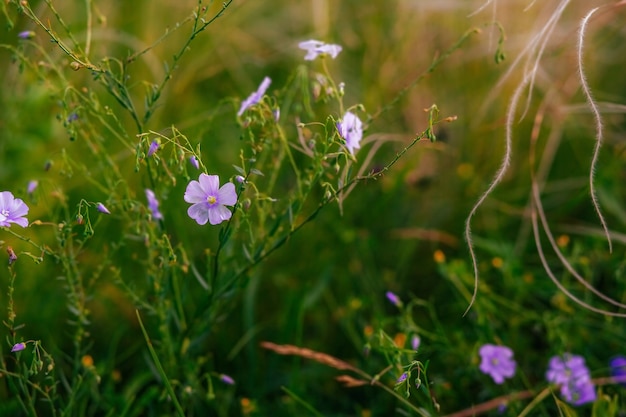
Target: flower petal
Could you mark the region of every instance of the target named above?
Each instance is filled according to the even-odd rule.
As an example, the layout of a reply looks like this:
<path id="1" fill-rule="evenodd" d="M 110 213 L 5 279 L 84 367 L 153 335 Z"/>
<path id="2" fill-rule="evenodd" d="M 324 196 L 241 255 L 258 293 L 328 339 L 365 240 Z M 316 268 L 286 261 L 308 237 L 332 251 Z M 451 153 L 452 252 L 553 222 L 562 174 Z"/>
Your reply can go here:
<path id="1" fill-rule="evenodd" d="M 204 198 L 210 196 L 214 196 L 218 193 L 219 187 L 219 175 L 209 175 L 202 173 L 199 178 L 200 185 L 205 194 Z"/>
<path id="2" fill-rule="evenodd" d="M 192 180 L 188 185 L 185 192 L 184 196 L 184 200 L 189 203 L 201 203 L 206 201 L 207 196 L 205 192 L 198 181 Z"/>
<path id="3" fill-rule="evenodd" d="M 209 221 L 211 225 L 216 225 L 231 218 L 232 214 L 226 207 L 222 205 L 218 205 L 208 210 Z"/>
<path id="4" fill-rule="evenodd" d="M 217 196 L 217 200 L 219 204 L 232 206 L 236 204 L 237 200 L 237 195 L 234 184 L 228 182 L 223 185 L 219 190 Z"/>
<path id="5" fill-rule="evenodd" d="M 193 219 L 200 225 L 206 224 L 209 218 L 209 211 L 206 207 L 204 203 L 199 203 L 193 205 L 189 208 L 187 212 L 189 216 Z"/>

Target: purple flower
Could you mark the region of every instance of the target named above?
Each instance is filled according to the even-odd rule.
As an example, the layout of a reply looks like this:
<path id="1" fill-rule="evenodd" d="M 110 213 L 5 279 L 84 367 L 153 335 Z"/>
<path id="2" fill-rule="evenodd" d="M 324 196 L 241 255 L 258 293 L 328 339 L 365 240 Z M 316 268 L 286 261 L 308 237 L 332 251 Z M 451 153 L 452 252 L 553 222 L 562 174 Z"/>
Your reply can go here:
<path id="1" fill-rule="evenodd" d="M 479 367 L 480 371 L 491 376 L 496 384 L 502 384 L 506 378 L 510 378 L 514 376 L 516 369 L 516 363 L 513 357 L 513 351 L 509 348 L 505 346 L 499 346 L 491 344 L 484 344 L 479 350 L 479 354 L 481 357 L 481 363 Z"/>
<path id="2" fill-rule="evenodd" d="M 589 371 L 587 368 L 583 357 L 578 355 L 573 355 L 569 353 L 565 353 L 561 356 L 555 356 L 550 359 L 548 369 L 546 373 L 546 378 L 548 382 L 556 384 L 564 384 L 573 378 L 575 379 L 589 375 Z"/>
<path id="3" fill-rule="evenodd" d="M 337 124 L 337 128 L 341 137 L 346 141 L 346 147 L 353 156 L 356 149 L 360 149 L 360 144 L 363 134 L 362 121 L 353 113 L 349 111 L 346 112 L 341 121 Z"/>
<path id="4" fill-rule="evenodd" d="M 161 220 L 163 219 L 163 215 L 160 212 L 158 206 L 159 208 L 159 202 L 156 198 L 155 194 L 152 190 L 148 189 L 145 189 L 145 192 L 148 203 L 148 207 L 151 212 L 154 219 Z"/>
<path id="5" fill-rule="evenodd" d="M 66 118 L 67 123 L 71 123 L 77 120 L 78 120 L 79 117 L 77 113 L 73 112 L 68 115 L 67 120 Z"/>
<path id="6" fill-rule="evenodd" d="M 21 39 L 31 39 L 35 37 L 35 32 L 31 31 L 21 31 L 23 32 L 19 32 L 17 36 Z"/>
<path id="7" fill-rule="evenodd" d="M 240 183 L 242 183 L 246 180 L 245 179 L 243 176 L 239 175 L 238 174 L 235 178 L 236 181 Z"/>
<path id="8" fill-rule="evenodd" d="M 611 374 L 622 386 L 626 386 L 626 357 L 622 356 L 618 356 L 611 359 L 609 364 L 610 366 L 610 370 Z"/>
<path id="9" fill-rule="evenodd" d="M 216 225 L 231 218 L 232 214 L 225 206 L 232 206 L 236 204 L 237 200 L 237 196 L 234 184 L 228 182 L 219 188 L 219 176 L 201 173 L 198 181 L 193 180 L 188 184 L 184 197 L 185 201 L 193 204 L 187 211 L 188 215 L 200 225 L 204 225 L 209 221 L 211 225 Z"/>
<path id="10" fill-rule="evenodd" d="M 230 385 L 234 385 L 235 383 L 234 379 L 228 375 L 224 374 L 220 374 L 219 379 L 224 383 Z"/>
<path id="11" fill-rule="evenodd" d="M 30 180 L 27 186 L 27 192 L 28 194 L 32 194 L 38 186 L 38 181 L 34 180 Z"/>
<path id="12" fill-rule="evenodd" d="M 257 90 L 250 95 L 247 99 L 242 102 L 239 110 L 237 114 L 240 117 L 244 112 L 246 110 L 260 101 L 265 94 L 271 83 L 271 79 L 269 77 L 265 77 Z"/>
<path id="13" fill-rule="evenodd" d="M 565 353 L 560 356 L 555 356 L 550 359 L 546 378 L 550 383 L 559 384 L 561 387 L 561 395 L 570 403 L 574 405 L 581 405 L 586 403 L 595 401 L 596 397 L 595 386 L 591 380 L 589 370 L 586 366 L 584 358 L 578 355 L 573 355 L 569 353 Z"/>
<path id="14" fill-rule="evenodd" d="M 416 334 L 414 334 L 411 338 L 411 346 L 413 350 L 417 351 L 421 343 L 421 341 L 420 337 Z"/>
<path id="15" fill-rule="evenodd" d="M 107 214 L 111 214 L 110 212 L 102 203 L 98 202 L 96 206 L 96 208 L 99 212 L 109 215 Z"/>
<path id="16" fill-rule="evenodd" d="M 584 377 L 575 379 L 575 378 L 570 379 L 567 383 L 561 385 L 561 395 L 570 403 L 574 405 L 582 405 L 596 400 L 596 394 L 595 387 L 588 374 Z"/>
<path id="17" fill-rule="evenodd" d="M 407 378 L 408 376 L 408 372 L 405 372 L 397 379 L 396 384 L 400 384 L 404 382 Z"/>
<path id="18" fill-rule="evenodd" d="M 397 306 L 397 307 L 401 307 L 402 306 L 402 302 L 398 296 L 394 293 L 390 291 L 387 291 L 386 294 L 387 299 L 393 304 Z"/>
<path id="19" fill-rule="evenodd" d="M 19 342 L 21 343 L 17 343 L 12 347 L 11 352 L 18 352 L 23 350 L 26 348 L 26 344 L 23 342 Z"/>
<path id="20" fill-rule="evenodd" d="M 159 142 L 157 140 L 153 140 L 150 145 L 147 153 L 147 157 L 149 157 L 151 156 L 158 150 L 159 146 Z"/>
<path id="21" fill-rule="evenodd" d="M 191 156 L 189 159 L 189 161 L 193 167 L 194 166 L 197 169 L 199 169 L 199 162 L 196 156 Z"/>
<path id="22" fill-rule="evenodd" d="M 326 54 L 330 55 L 334 60 L 343 48 L 339 45 L 333 44 L 327 44 L 323 42 L 316 40 L 309 40 L 298 43 L 299 48 L 305 50 L 307 53 L 304 59 L 307 60 L 313 60 L 319 56 L 319 55 Z"/>
<path id="23" fill-rule="evenodd" d="M 0 192 L 0 226 L 9 227 L 11 223 L 15 223 L 23 227 L 28 227 L 28 220 L 25 216 L 29 210 L 28 206 L 19 198 L 14 198 L 13 194 L 9 191 Z"/>

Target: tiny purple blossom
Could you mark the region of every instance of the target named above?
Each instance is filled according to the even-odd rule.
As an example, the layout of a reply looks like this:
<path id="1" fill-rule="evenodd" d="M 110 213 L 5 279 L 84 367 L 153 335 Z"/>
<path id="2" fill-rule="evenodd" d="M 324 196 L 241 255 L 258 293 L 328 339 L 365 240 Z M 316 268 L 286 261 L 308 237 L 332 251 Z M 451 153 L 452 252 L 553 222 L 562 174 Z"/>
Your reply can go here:
<path id="1" fill-rule="evenodd" d="M 23 227 L 28 227 L 28 222 L 26 216 L 30 208 L 19 198 L 14 198 L 13 194 L 9 191 L 0 192 L 0 226 L 9 227 L 11 223 L 15 223 Z"/>
<path id="2" fill-rule="evenodd" d="M 514 376 L 516 368 L 516 363 L 513 357 L 513 351 L 509 348 L 505 346 L 499 346 L 491 344 L 484 344 L 479 350 L 479 354 L 481 357 L 481 363 L 479 367 L 480 371 L 491 376 L 496 384 L 502 384 L 506 378 L 510 378 Z"/>
<path id="3" fill-rule="evenodd" d="M 386 294 L 387 299 L 393 304 L 397 306 L 397 307 L 401 307 L 402 306 L 402 302 L 398 296 L 394 293 L 390 291 L 387 291 Z"/>
<path id="4" fill-rule="evenodd" d="M 156 197 L 154 192 L 153 191 L 149 189 L 145 189 L 145 192 L 148 203 L 148 207 L 151 212 L 154 219 L 160 220 L 164 219 L 162 213 L 160 213 L 159 208 L 159 202 Z"/>
<path id="5" fill-rule="evenodd" d="M 342 51 L 342 47 L 340 45 L 332 44 L 327 44 L 323 42 L 316 40 L 309 40 L 298 43 L 298 47 L 308 52 L 304 58 L 306 60 L 314 60 L 319 56 L 325 54 L 329 54 L 334 60 L 338 54 Z"/>
<path id="6" fill-rule="evenodd" d="M 11 246 L 8 246 L 7 249 L 7 253 L 9 257 L 8 262 L 9 265 L 12 265 L 18 258 L 15 252 Z"/>
<path id="7" fill-rule="evenodd" d="M 192 180 L 187 187 L 184 196 L 184 200 L 192 205 L 187 212 L 190 217 L 195 220 L 198 224 L 203 225 L 208 222 L 212 225 L 216 225 L 231 218 L 232 214 L 225 206 L 234 206 L 237 201 L 237 195 L 234 184 L 229 182 L 219 188 L 219 175 L 209 175 L 202 173 L 199 177 L 199 181 Z"/>
<path id="8" fill-rule="evenodd" d="M 280 118 L 280 108 L 277 108 L 273 110 L 273 114 L 275 122 L 279 122 Z"/>
<path id="9" fill-rule="evenodd" d="M 238 174 L 235 178 L 236 181 L 240 183 L 242 183 L 246 180 L 245 179 L 243 176 L 239 175 Z"/>
<path id="10" fill-rule="evenodd" d="M 31 31 L 23 31 L 18 33 L 18 38 L 28 40 L 26 39 L 31 39 L 35 37 L 35 32 Z"/>
<path id="11" fill-rule="evenodd" d="M 28 194 L 32 194 L 38 186 L 38 181 L 34 180 L 30 180 L 27 186 L 27 192 Z"/>
<path id="12" fill-rule="evenodd" d="M 189 157 L 189 161 L 192 166 L 194 166 L 194 168 L 199 169 L 200 167 L 198 159 L 197 160 L 196 156 L 195 156 L 191 155 L 193 156 Z"/>
<path id="13" fill-rule="evenodd" d="M 271 79 L 266 76 L 263 80 L 258 89 L 250 95 L 247 99 L 242 102 L 239 110 L 236 116 L 241 116 L 247 109 L 256 104 L 260 101 L 265 94 L 271 83 Z"/>
<path id="14" fill-rule="evenodd" d="M 26 344 L 23 342 L 19 342 L 21 343 L 17 343 L 12 347 L 11 352 L 18 352 L 23 350 L 26 348 Z"/>
<path id="15" fill-rule="evenodd" d="M 235 383 L 234 379 L 228 375 L 224 374 L 220 374 L 219 379 L 224 383 L 230 385 L 234 385 Z"/>
<path id="16" fill-rule="evenodd" d="M 102 204 L 103 203 L 98 202 L 96 206 L 96 209 L 100 212 L 108 215 L 111 214 L 107 207 Z"/>
<path id="17" fill-rule="evenodd" d="M 408 372 L 405 372 L 397 379 L 396 384 L 400 384 L 407 380 L 408 374 Z"/>
<path id="18" fill-rule="evenodd" d="M 341 121 L 337 124 L 337 128 L 340 135 L 346 142 L 346 147 L 353 156 L 356 149 L 360 149 L 360 144 L 363 134 L 363 129 L 361 120 L 351 111 L 346 112 Z"/>
<path id="19" fill-rule="evenodd" d="M 157 140 L 153 140 L 150 145 L 147 153 L 147 157 L 149 157 L 151 156 L 158 150 L 159 146 L 159 142 Z"/>
<path id="20" fill-rule="evenodd" d="M 626 386 L 626 357 L 622 356 L 616 356 L 610 360 L 610 371 L 613 378 L 623 386 Z"/>
<path id="21" fill-rule="evenodd" d="M 417 351 L 421 343 L 421 338 L 416 334 L 414 334 L 411 338 L 411 346 L 413 350 Z"/>
<path id="22" fill-rule="evenodd" d="M 78 120 L 79 117 L 77 113 L 73 112 L 68 115 L 66 121 L 68 122 L 66 123 L 71 123 L 77 120 Z"/>

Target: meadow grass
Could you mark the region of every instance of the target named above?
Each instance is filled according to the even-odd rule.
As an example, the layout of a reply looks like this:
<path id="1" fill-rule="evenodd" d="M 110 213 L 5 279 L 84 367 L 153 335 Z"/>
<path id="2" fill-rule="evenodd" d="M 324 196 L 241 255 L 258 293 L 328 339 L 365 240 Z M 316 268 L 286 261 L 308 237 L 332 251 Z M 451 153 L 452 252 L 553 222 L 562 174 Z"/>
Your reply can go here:
<path id="1" fill-rule="evenodd" d="M 9 0 L 0 5 L 6 30 L 0 33 L 1 90 L 0 193 L 0 244 L 9 266 L 0 273 L 4 341 L 0 346 L 0 415 L 243 416 L 372 416 L 575 415 L 618 416 L 624 413 L 624 257 L 624 90 L 624 2 L 529 1 L 443 2 L 396 1 L 224 2 L 73 2 Z M 313 38 L 342 47 L 341 51 L 307 60 L 299 43 Z M 28 206 L 27 227 L 18 225 L 16 197 Z M 207 175 L 219 175 L 219 185 L 207 190 Z"/>

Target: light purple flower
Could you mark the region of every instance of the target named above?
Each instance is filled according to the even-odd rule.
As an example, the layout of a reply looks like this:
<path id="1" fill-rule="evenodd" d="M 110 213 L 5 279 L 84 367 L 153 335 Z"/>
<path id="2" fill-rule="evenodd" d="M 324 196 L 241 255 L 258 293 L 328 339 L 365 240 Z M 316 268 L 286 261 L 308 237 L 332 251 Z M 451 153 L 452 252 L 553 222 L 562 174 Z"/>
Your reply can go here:
<path id="1" fill-rule="evenodd" d="M 193 167 L 194 166 L 197 169 L 199 169 L 199 162 L 195 155 L 194 157 L 193 154 L 189 159 L 189 161 Z"/>
<path id="2" fill-rule="evenodd" d="M 407 380 L 408 374 L 408 372 L 405 372 L 397 379 L 396 384 L 400 384 Z"/>
<path id="3" fill-rule="evenodd" d="M 34 180 L 30 180 L 27 186 L 27 192 L 28 194 L 32 194 L 38 186 L 38 181 Z"/>
<path id="4" fill-rule="evenodd" d="M 12 265 L 18 258 L 15 252 L 11 246 L 8 246 L 7 249 L 7 253 L 9 257 L 8 262 L 9 265 Z"/>
<path id="5" fill-rule="evenodd" d="M 417 334 L 413 334 L 411 338 L 411 346 L 413 350 L 417 351 L 421 343 L 421 339 Z"/>
<path id="6" fill-rule="evenodd" d="M 234 379 L 228 375 L 224 374 L 221 374 L 219 377 L 220 380 L 226 384 L 230 385 L 234 385 L 235 383 Z"/>
<path id="7" fill-rule="evenodd" d="M 159 202 L 156 197 L 154 192 L 153 191 L 149 189 L 145 189 L 145 192 L 148 203 L 148 207 L 151 212 L 154 219 L 160 220 L 164 219 L 162 213 L 160 213 L 159 208 Z"/>
<path id="8" fill-rule="evenodd" d="M 71 123 L 77 120 L 78 120 L 79 117 L 77 113 L 73 112 L 69 114 L 66 120 L 68 122 L 66 123 Z"/>
<path id="9" fill-rule="evenodd" d="M 323 42 L 316 40 L 309 40 L 298 43 L 299 48 L 305 50 L 307 53 L 304 59 L 307 60 L 313 60 L 319 56 L 319 55 L 326 54 L 330 55 L 334 60 L 341 51 L 342 51 L 342 47 L 340 45 L 332 44 L 327 44 Z"/>
<path id="10" fill-rule="evenodd" d="M 107 207 L 102 204 L 103 203 L 98 202 L 96 206 L 96 209 L 100 212 L 108 215 L 111 214 Z"/>
<path id="11" fill-rule="evenodd" d="M 586 403 L 595 401 L 596 397 L 595 387 L 591 379 L 589 371 L 582 356 L 565 353 L 560 356 L 555 356 L 550 359 L 546 378 L 549 382 L 560 385 L 560 391 L 562 396 L 570 403 L 574 405 L 581 405 Z"/>
<path id="12" fill-rule="evenodd" d="M 565 353 L 560 356 L 555 356 L 550 359 L 546 376 L 548 382 L 556 384 L 564 384 L 573 378 L 575 379 L 589 375 L 589 371 L 586 366 L 584 358 L 582 356 Z"/>
<path id="13" fill-rule="evenodd" d="M 23 227 L 28 227 L 28 221 L 25 215 L 27 215 L 29 208 L 20 198 L 14 198 L 12 193 L 8 191 L 0 192 L 0 226 L 9 227 L 11 223 L 15 223 Z"/>
<path id="14" fill-rule="evenodd" d="M 484 344 L 479 350 L 479 354 L 481 357 L 481 363 L 479 367 L 480 371 L 491 376 L 496 384 L 502 384 L 506 378 L 510 378 L 514 376 L 516 369 L 516 363 L 513 357 L 513 351 L 509 348 L 505 346 L 501 346 L 490 344 Z"/>
<path id="15" fill-rule="evenodd" d="M 23 350 L 26 348 L 26 344 L 23 342 L 19 342 L 21 343 L 17 343 L 12 347 L 11 352 L 18 352 Z"/>
<path id="16" fill-rule="evenodd" d="M 237 114 L 240 117 L 244 112 L 246 110 L 260 101 L 265 94 L 271 83 L 271 79 L 269 77 L 265 77 L 257 90 L 250 95 L 247 99 L 242 102 L 239 110 Z"/>
<path id="17" fill-rule="evenodd" d="M 147 153 L 147 157 L 149 157 L 151 156 L 158 150 L 159 146 L 159 142 L 155 140 L 153 141 L 152 141 L 150 145 Z"/>
<path id="18" fill-rule="evenodd" d="M 402 302 L 398 296 L 394 293 L 390 291 L 387 291 L 386 294 L 387 299 L 393 304 L 399 307 L 402 305 Z"/>
<path id="19" fill-rule="evenodd" d="M 626 386 L 626 357 L 622 356 L 616 356 L 610 360 L 610 370 L 612 377 L 616 379 L 622 386 Z"/>
<path id="20" fill-rule="evenodd" d="M 31 31 L 21 31 L 23 32 L 19 32 L 17 36 L 21 39 L 31 39 L 35 37 L 35 32 Z"/>
<path id="21" fill-rule="evenodd" d="M 242 183 L 246 180 L 245 179 L 243 176 L 239 175 L 238 174 L 235 178 L 236 181 L 240 183 Z"/>
<path id="22" fill-rule="evenodd" d="M 354 155 L 355 149 L 359 149 L 363 133 L 362 123 L 358 116 L 349 111 L 346 112 L 341 121 L 337 124 L 337 128 L 340 135 L 346 142 L 346 147 L 350 153 Z"/>
<path id="23" fill-rule="evenodd" d="M 236 204 L 237 200 L 237 195 L 234 184 L 228 182 L 219 188 L 219 176 L 202 173 L 199 177 L 199 181 L 192 180 L 188 185 L 184 197 L 185 201 L 193 204 L 187 211 L 188 215 L 200 225 L 204 225 L 208 222 L 212 225 L 216 225 L 231 218 L 232 214 L 225 206 L 232 206 Z"/>

